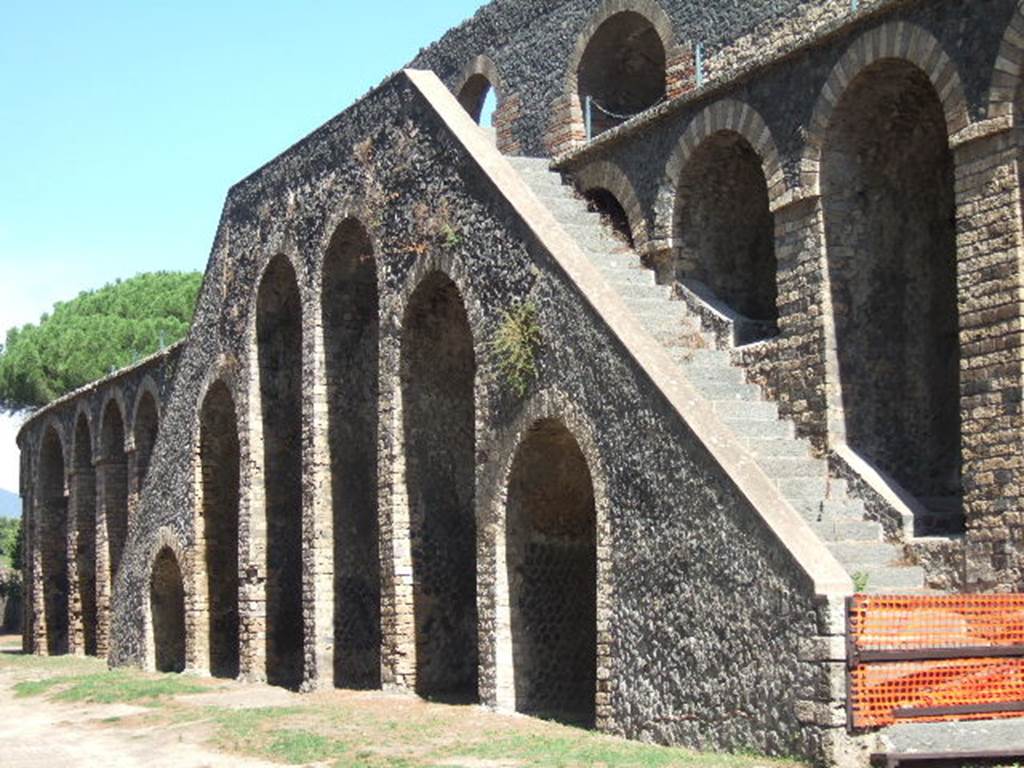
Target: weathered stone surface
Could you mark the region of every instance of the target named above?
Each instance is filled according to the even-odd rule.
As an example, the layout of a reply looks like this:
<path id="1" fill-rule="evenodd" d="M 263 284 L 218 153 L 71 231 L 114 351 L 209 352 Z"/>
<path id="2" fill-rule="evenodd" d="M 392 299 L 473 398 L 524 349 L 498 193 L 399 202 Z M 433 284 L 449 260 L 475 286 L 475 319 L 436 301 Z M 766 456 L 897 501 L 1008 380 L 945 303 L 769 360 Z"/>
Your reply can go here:
<path id="1" fill-rule="evenodd" d="M 749 748 L 853 765 L 865 761 L 868 742 L 846 732 L 843 589 L 817 591 L 801 559 L 825 547 L 796 548 L 749 493 L 727 429 L 705 443 L 696 399 L 680 409 L 664 383 L 683 374 L 644 363 L 607 313 L 608 284 L 581 285 L 548 237 L 501 182 L 412 75 L 399 74 L 229 191 L 189 341 L 55 404 L 28 421 L 20 436 L 28 528 L 25 645 L 36 652 L 99 652 L 116 664 L 180 667 L 309 689 L 326 685 L 377 686 L 561 716 L 635 738 L 705 747 Z M 497 90 L 496 145 L 507 154 L 558 155 L 558 167 L 667 283 L 697 278 L 730 309 L 778 328 L 771 338 L 732 349 L 727 332 L 713 334 L 822 456 L 849 442 L 920 501 L 922 532 L 960 525 L 962 536 L 906 544 L 939 588 L 1024 588 L 1022 491 L 1020 130 L 1014 119 L 1024 21 L 1013 0 L 860 3 L 748 2 L 714 10 L 681 0 L 498 0 L 416 57 L 415 67 L 434 69 L 476 118 L 488 83 Z M 621 105 L 652 108 L 585 145 L 580 96 L 601 73 L 665 81 Z M 534 380 L 521 398 L 505 380 L 495 339 L 512 309 L 531 303 L 542 340 Z M 833 461 L 892 539 L 903 536 L 899 513 Z M 621 72 L 611 57 L 624 29 L 658 55 Z M 564 232 L 587 253 L 587 227 Z"/>

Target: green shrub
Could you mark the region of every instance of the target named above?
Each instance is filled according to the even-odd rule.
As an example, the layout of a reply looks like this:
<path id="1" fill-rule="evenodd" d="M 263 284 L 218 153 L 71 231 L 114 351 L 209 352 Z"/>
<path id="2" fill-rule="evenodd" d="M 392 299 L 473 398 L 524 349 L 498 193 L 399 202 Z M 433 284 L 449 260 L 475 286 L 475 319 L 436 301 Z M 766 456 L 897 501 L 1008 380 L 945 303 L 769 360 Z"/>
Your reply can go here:
<path id="1" fill-rule="evenodd" d="M 506 313 L 491 345 L 493 351 L 497 359 L 499 370 L 506 384 L 517 397 L 524 397 L 537 373 L 537 359 L 542 343 L 542 336 L 537 320 L 537 311 L 533 302 L 526 302 Z"/>

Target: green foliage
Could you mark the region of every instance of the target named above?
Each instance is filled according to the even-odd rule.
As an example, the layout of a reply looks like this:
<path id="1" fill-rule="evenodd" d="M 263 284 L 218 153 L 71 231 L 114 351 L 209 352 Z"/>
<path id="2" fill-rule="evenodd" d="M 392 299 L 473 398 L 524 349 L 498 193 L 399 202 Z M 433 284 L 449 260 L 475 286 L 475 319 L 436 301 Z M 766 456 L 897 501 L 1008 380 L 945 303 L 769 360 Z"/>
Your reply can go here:
<path id="1" fill-rule="evenodd" d="M 526 395 L 530 384 L 537 374 L 536 361 L 542 342 L 542 335 L 536 318 L 537 312 L 535 305 L 531 302 L 527 302 L 506 313 L 491 345 L 493 351 L 497 358 L 499 369 L 509 388 L 520 398 Z"/>
<path id="2" fill-rule="evenodd" d="M 870 580 L 870 576 L 867 572 L 859 571 L 852 575 L 855 593 L 865 593 L 868 588 Z"/>
<path id="3" fill-rule="evenodd" d="M 98 290 L 82 293 L 71 301 L 57 303 L 51 313 L 42 317 L 38 325 L 28 325 L 8 331 L 6 343 L 0 350 L 0 409 L 11 411 L 40 406 L 178 341 L 188 332 L 202 279 L 201 273 L 156 272 L 144 274 L 108 285 Z"/>
<path id="4" fill-rule="evenodd" d="M 23 539 L 21 522 L 20 518 L 0 518 L 0 568 L 21 568 L 21 554 Z"/>

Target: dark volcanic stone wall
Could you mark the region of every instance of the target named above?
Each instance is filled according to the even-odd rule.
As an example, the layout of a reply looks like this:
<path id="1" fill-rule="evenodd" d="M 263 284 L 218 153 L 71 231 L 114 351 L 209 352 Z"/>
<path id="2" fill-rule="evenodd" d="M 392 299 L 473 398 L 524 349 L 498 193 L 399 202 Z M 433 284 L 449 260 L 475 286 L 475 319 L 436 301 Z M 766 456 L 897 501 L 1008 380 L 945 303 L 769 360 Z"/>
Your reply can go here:
<path id="1" fill-rule="evenodd" d="M 446 34 L 440 41 L 422 51 L 411 63 L 410 67 L 434 70 L 451 88 L 459 87 L 463 70 L 476 56 L 486 55 L 495 63 L 504 85 L 503 99 L 511 100 L 514 113 L 512 134 L 522 154 L 533 157 L 548 154 L 546 137 L 550 129 L 554 104 L 565 95 L 566 80 L 576 45 L 592 16 L 607 3 L 593 0 L 497 0 L 485 6 L 470 20 Z M 659 4 L 671 21 L 679 43 L 688 47 L 692 42 L 702 42 L 709 55 L 768 20 L 796 12 L 806 3 L 796 0 L 739 2 L 733 0 L 713 5 L 685 0 L 671 0 Z M 642 1 L 628 5 L 643 10 L 651 4 Z"/>
<path id="2" fill-rule="evenodd" d="M 626 2 L 591 0 L 496 0 L 422 52 L 411 62 L 410 67 L 434 70 L 453 90 L 462 84 L 465 68 L 481 54 L 492 60 L 502 81 L 503 110 L 511 124 L 509 142 L 519 155 L 540 156 L 548 155 L 561 100 L 570 92 L 569 79 L 578 42 L 595 13 L 610 8 L 639 11 L 651 18 L 659 7 L 670 22 L 676 44 L 687 49 L 700 42 L 708 78 L 757 65 L 772 49 L 788 47 L 811 32 L 816 24 L 828 24 L 851 16 L 849 0 L 803 0 L 695 2 L 691 0 L 634 0 Z M 976 115 L 982 111 L 1002 33 L 1008 25 L 1014 4 L 1009 0 L 959 0 L 939 3 L 907 2 L 903 0 L 866 0 L 860 3 L 862 14 L 880 6 L 914 14 L 948 49 L 963 49 L 977 65 L 966 74 L 971 108 Z M 786 114 L 795 101 L 813 97 L 817 91 L 794 86 L 783 103 L 775 102 L 778 113 Z"/>
<path id="3" fill-rule="evenodd" d="M 521 434 L 538 418 L 561 419 L 585 455 L 596 491 L 597 675 L 593 704 L 599 726 L 634 737 L 812 755 L 820 754 L 826 737 L 815 700 L 829 689 L 827 664 L 800 660 L 801 641 L 829 631 L 829 619 L 791 559 L 646 377 L 626 356 L 609 332 L 403 78 L 399 76 L 231 191 L 193 329 L 161 428 L 140 524 L 134 531 L 116 594 L 114 663 L 140 662 L 145 656 L 145 613 L 141 602 L 158 542 L 171 538 L 187 550 L 195 538 L 191 507 L 196 410 L 199 393 L 218 377 L 230 382 L 238 407 L 242 457 L 241 570 L 242 675 L 261 676 L 264 623 L 260 484 L 251 482 L 263 451 L 252 443 L 253 393 L 258 392 L 254 287 L 270 259 L 286 258 L 294 265 L 303 308 L 303 592 L 305 685 L 331 678 L 332 604 L 320 564 L 334 547 L 323 540 L 320 486 L 327 464 L 320 447 L 324 392 L 316 375 L 322 366 L 318 276 L 338 220 L 359 215 L 375 245 L 380 321 L 380 436 L 383 684 L 417 687 L 417 651 L 436 652 L 416 643 L 414 555 L 407 550 L 415 506 L 422 502 L 409 462 L 417 457 L 402 418 L 417 415 L 416 435 L 463 435 L 462 421 L 473 411 L 475 451 L 458 449 L 459 436 L 434 445 L 432 461 L 455 460 L 458 477 L 475 467 L 477 631 L 481 662 L 474 684 L 484 702 L 497 703 L 502 695 L 495 682 L 504 674 L 496 650 L 499 566 L 494 554 L 505 510 L 495 507 L 507 481 L 494 467 L 510 465 Z M 544 339 L 539 378 L 523 401 L 515 397 L 499 375 L 490 343 L 507 310 L 526 299 L 535 302 Z M 454 388 L 434 408 L 416 404 L 431 388 L 406 390 L 401 353 L 414 323 L 447 318 L 429 337 L 451 385 L 463 379 L 460 366 L 444 362 L 471 340 L 475 371 L 472 389 Z M 456 294 L 464 303 L 469 339 L 450 336 L 460 324 L 450 304 Z M 461 505 L 467 502 L 461 479 L 446 491 Z"/>

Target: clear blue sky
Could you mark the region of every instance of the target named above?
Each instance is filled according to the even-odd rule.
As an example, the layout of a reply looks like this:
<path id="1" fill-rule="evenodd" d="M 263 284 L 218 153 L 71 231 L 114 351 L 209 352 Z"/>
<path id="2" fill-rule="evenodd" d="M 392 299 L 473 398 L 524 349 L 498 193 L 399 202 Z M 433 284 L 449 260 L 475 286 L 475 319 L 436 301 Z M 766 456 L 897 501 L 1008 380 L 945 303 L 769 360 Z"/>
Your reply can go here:
<path id="1" fill-rule="evenodd" d="M 3 0 L 0 4 L 0 335 L 10 326 L 35 321 L 53 302 L 120 277 L 157 269 L 204 269 L 227 188 L 340 111 L 482 5 L 481 0 L 401 0 L 358 3 L 347 0 L 207 0 L 98 0 L 94 2 Z M 14 489 L 10 421 L 0 419 L 0 488 Z"/>

